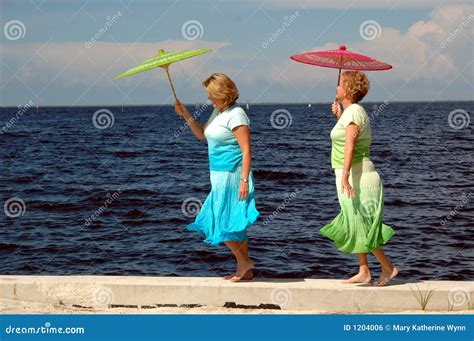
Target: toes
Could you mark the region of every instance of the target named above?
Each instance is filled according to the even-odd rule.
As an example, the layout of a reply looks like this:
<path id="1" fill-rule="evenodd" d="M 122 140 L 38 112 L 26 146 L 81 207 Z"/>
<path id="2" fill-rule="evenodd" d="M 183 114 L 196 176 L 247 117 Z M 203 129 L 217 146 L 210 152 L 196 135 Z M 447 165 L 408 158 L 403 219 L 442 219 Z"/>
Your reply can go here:
<path id="1" fill-rule="evenodd" d="M 389 283 L 390 279 L 390 277 L 382 277 L 384 278 L 380 278 L 377 282 L 375 282 L 374 286 L 378 287 L 382 287 Z"/>

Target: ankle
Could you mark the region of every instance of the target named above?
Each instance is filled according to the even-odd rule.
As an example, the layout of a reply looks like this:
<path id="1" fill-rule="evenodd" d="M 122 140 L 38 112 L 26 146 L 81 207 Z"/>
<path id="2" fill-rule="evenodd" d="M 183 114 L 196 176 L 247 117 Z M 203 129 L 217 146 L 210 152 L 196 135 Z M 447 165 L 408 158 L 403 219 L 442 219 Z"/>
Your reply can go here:
<path id="1" fill-rule="evenodd" d="M 394 271 L 395 267 L 396 266 L 390 265 L 392 266 L 381 266 L 381 268 L 382 272 L 386 273 L 390 273 Z"/>

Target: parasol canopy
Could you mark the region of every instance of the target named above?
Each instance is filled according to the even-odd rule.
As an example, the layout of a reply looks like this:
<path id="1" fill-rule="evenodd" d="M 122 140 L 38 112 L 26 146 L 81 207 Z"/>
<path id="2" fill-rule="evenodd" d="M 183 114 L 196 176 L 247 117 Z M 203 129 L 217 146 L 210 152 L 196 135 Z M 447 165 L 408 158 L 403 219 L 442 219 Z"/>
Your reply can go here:
<path id="1" fill-rule="evenodd" d="M 177 99 L 176 93 L 170 76 L 168 68 L 170 64 L 176 62 L 196 56 L 205 53 L 212 51 L 211 49 L 187 50 L 178 51 L 174 52 L 166 52 L 162 49 L 160 49 L 157 55 L 147 60 L 136 66 L 117 76 L 115 79 L 119 79 L 158 67 L 162 68 L 166 71 L 167 77 L 176 101 Z"/>
<path id="2" fill-rule="evenodd" d="M 339 84 L 341 69 L 352 70 L 361 70 L 374 71 L 387 70 L 392 68 L 392 66 L 386 63 L 364 55 L 348 51 L 344 45 L 340 45 L 338 50 L 332 50 L 309 52 L 291 56 L 290 58 L 298 62 L 322 67 L 339 69 L 338 85 Z"/>

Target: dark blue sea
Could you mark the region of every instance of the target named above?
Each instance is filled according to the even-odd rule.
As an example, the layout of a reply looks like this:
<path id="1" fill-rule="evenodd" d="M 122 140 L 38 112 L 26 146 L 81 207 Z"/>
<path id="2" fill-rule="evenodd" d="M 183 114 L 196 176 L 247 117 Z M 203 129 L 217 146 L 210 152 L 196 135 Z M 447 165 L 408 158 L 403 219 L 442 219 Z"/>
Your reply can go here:
<path id="1" fill-rule="evenodd" d="M 233 258 L 225 246 L 214 247 L 206 245 L 196 233 L 185 230 L 200 203 L 204 201 L 210 188 L 206 143 L 196 140 L 170 106 L 103 106 L 99 107 L 80 107 L 0 108 L 0 115 L 0 194 L 3 210 L 0 215 L 0 273 L 12 275 L 133 275 L 162 276 L 220 276 L 234 270 Z M 385 223 L 396 229 L 396 235 L 384 248 L 404 280 L 474 280 L 474 102 L 386 103 L 363 103 L 370 117 L 373 131 L 372 159 L 381 176 L 385 189 Z M 288 278 L 342 278 L 357 271 L 356 256 L 340 253 L 317 231 L 335 217 L 339 211 L 330 159 L 330 132 L 335 122 L 328 104 L 278 104 L 274 105 L 251 105 L 247 112 L 251 122 L 256 201 L 261 217 L 249 230 L 250 254 L 256 264 L 255 274 L 259 277 Z M 211 107 L 188 105 L 203 123 L 211 112 Z M 377 273 L 376 259 L 370 255 L 369 262 Z"/>

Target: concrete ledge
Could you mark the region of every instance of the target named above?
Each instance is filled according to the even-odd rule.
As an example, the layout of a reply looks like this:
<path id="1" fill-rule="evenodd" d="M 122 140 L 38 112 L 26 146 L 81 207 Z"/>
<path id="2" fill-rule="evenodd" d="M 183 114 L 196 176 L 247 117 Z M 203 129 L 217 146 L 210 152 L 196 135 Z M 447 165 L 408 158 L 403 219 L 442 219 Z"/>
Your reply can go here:
<path id="1" fill-rule="evenodd" d="M 343 284 L 338 280 L 314 279 L 256 279 L 250 282 L 233 283 L 217 277 L 156 277 L 114 276 L 0 276 L 0 299 L 18 302 L 19 307 L 23 301 L 53 305 L 66 305 L 90 308 L 99 307 L 135 307 L 148 308 L 168 306 L 205 306 L 272 309 L 279 309 L 291 311 L 304 311 L 312 310 L 325 313 L 394 313 L 406 311 L 423 311 L 419 299 L 432 291 L 432 295 L 425 307 L 427 312 L 456 311 L 474 312 L 474 281 L 423 281 L 408 283 L 396 282 L 388 287 L 378 288 L 368 285 L 355 284 L 351 285 Z"/>

